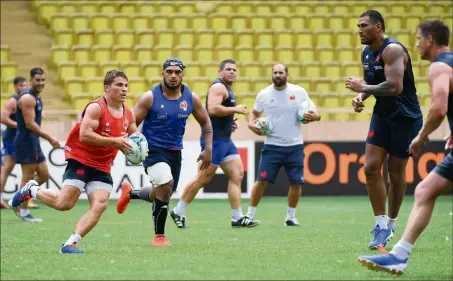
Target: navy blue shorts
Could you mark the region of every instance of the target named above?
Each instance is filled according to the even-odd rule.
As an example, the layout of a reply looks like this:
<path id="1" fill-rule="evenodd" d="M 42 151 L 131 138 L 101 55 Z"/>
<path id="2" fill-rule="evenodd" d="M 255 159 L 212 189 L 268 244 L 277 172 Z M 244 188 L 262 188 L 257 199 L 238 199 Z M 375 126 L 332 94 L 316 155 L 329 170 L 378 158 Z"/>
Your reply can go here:
<path id="1" fill-rule="evenodd" d="M 16 163 L 23 164 L 38 164 L 44 162 L 46 159 L 41 149 L 40 142 L 38 141 L 29 141 L 24 140 L 17 142 L 16 140 L 15 144 L 16 158 Z"/>
<path id="2" fill-rule="evenodd" d="M 7 156 L 13 156 L 11 157 L 15 158 L 15 147 L 14 143 L 11 142 L 7 142 L 3 141 L 2 156 L 2 157 Z"/>
<path id="3" fill-rule="evenodd" d="M 453 182 L 453 152 L 452 152 L 448 154 L 440 164 L 435 167 L 434 172 L 447 179 L 452 182 Z"/>
<path id="4" fill-rule="evenodd" d="M 375 114 L 373 114 L 370 124 L 370 128 L 367 136 L 366 143 L 378 146 L 386 149 L 390 155 L 400 158 L 409 158 L 409 147 L 412 141 L 417 135 L 422 127 L 423 123 L 423 118 L 396 117 L 392 118 Z"/>
<path id="5" fill-rule="evenodd" d="M 269 145 L 265 144 L 262 151 L 258 169 L 257 181 L 262 181 L 274 183 L 280 167 L 284 166 L 288 177 L 291 184 L 304 184 L 304 153 L 302 144 L 293 146 L 286 147 L 273 145 Z"/>
<path id="6" fill-rule="evenodd" d="M 152 166 L 157 163 L 162 162 L 166 163 L 169 165 L 174 183 L 173 187 L 173 191 L 176 191 L 179 181 L 181 169 L 182 155 L 181 150 L 171 150 L 163 148 L 156 147 L 150 146 L 149 149 L 148 155 L 144 161 L 143 160 L 143 165 L 147 174 L 147 168 Z"/>
<path id="7" fill-rule="evenodd" d="M 233 141 L 231 140 L 215 140 L 214 142 L 213 140 L 212 157 L 212 164 L 218 166 L 225 162 L 235 158 L 239 158 L 239 155 L 236 147 Z M 205 144 L 203 139 L 200 140 L 201 149 L 204 150 L 205 148 Z"/>

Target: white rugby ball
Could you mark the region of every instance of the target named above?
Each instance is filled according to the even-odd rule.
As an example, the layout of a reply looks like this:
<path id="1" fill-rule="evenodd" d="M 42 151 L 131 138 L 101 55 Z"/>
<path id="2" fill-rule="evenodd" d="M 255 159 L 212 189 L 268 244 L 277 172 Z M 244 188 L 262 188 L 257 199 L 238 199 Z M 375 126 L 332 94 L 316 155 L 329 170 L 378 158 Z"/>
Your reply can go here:
<path id="1" fill-rule="evenodd" d="M 305 100 L 300 103 L 297 113 L 297 116 L 300 121 L 303 121 L 304 119 L 304 114 L 308 113 L 310 110 L 310 102 Z"/>
<path id="2" fill-rule="evenodd" d="M 128 139 L 130 144 L 132 148 L 130 152 L 126 154 L 126 159 L 127 157 L 128 161 L 134 164 L 139 164 L 147 157 L 148 153 L 148 143 L 146 139 L 141 133 L 137 132 L 132 134 L 128 137 Z"/>
<path id="3" fill-rule="evenodd" d="M 258 119 L 257 118 L 256 124 L 259 128 L 263 130 L 265 135 L 267 135 L 272 129 L 271 125 L 266 118 L 262 117 Z"/>

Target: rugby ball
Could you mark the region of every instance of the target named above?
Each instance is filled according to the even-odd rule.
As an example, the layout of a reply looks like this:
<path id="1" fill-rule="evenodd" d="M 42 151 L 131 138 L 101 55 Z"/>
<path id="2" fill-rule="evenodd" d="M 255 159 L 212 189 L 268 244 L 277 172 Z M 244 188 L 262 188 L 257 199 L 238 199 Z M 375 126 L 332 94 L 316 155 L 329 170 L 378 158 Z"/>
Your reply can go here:
<path id="1" fill-rule="evenodd" d="M 303 121 L 304 119 L 304 114 L 308 113 L 310 110 L 310 106 L 309 101 L 308 101 L 305 100 L 300 103 L 297 113 L 297 116 L 300 121 Z"/>
<path id="2" fill-rule="evenodd" d="M 132 134 L 128 137 L 128 140 L 132 148 L 130 152 L 126 154 L 126 159 L 133 164 L 139 164 L 147 157 L 148 153 L 148 143 L 146 139 L 141 133 L 137 132 Z"/>
<path id="3" fill-rule="evenodd" d="M 266 118 L 263 117 L 258 119 L 257 120 L 255 124 L 258 125 L 256 126 L 263 130 L 265 135 L 266 135 L 270 132 L 272 128 L 271 129 L 271 124 L 268 122 Z"/>

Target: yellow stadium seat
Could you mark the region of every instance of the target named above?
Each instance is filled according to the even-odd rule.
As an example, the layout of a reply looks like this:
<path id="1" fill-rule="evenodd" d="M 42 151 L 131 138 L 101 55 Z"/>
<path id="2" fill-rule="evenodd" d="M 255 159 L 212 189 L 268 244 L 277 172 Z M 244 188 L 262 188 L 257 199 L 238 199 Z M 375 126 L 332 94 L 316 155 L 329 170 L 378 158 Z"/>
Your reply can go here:
<path id="1" fill-rule="evenodd" d="M 253 84 L 253 88 L 252 92 L 257 94 L 260 91 L 268 86 L 272 84 L 271 76 L 267 77 L 259 77 L 255 78 L 252 80 Z"/>
<path id="2" fill-rule="evenodd" d="M 84 46 L 90 46 L 94 45 L 94 34 L 93 30 L 80 30 L 76 32 L 75 33 L 75 34 L 77 45 Z"/>
<path id="3" fill-rule="evenodd" d="M 183 62 L 190 61 L 194 61 L 193 48 L 190 46 L 177 46 L 173 49 L 175 49 L 175 53 L 176 57 L 180 58 Z"/>
<path id="4" fill-rule="evenodd" d="M 334 49 L 330 47 L 316 47 L 315 49 L 315 53 L 317 57 L 317 60 L 321 62 L 333 61 L 334 59 Z"/>
<path id="5" fill-rule="evenodd" d="M 406 4 L 403 2 L 395 2 L 391 4 L 391 7 L 389 13 L 390 11 L 392 15 L 396 15 L 405 16 L 408 11 L 407 12 Z"/>
<path id="6" fill-rule="evenodd" d="M 6 62 L 10 60 L 10 49 L 7 47 L 2 45 L 1 47 L 1 51 L 0 62 Z"/>
<path id="7" fill-rule="evenodd" d="M 244 94 L 250 92 L 252 92 L 253 88 L 250 82 L 252 81 L 249 79 L 243 78 L 239 77 L 241 78 L 237 78 L 233 85 L 233 89 L 236 95 L 239 95 Z"/>
<path id="8" fill-rule="evenodd" d="M 366 3 L 355 2 L 350 4 L 349 5 L 350 9 L 351 7 L 350 12 L 352 9 L 352 12 L 355 16 L 358 22 L 359 17 L 362 13 L 366 11 L 370 8 Z"/>
<path id="9" fill-rule="evenodd" d="M 429 108 L 431 104 L 431 96 L 428 92 L 428 94 L 423 94 L 417 93 L 418 95 L 420 106 L 423 108 Z"/>
<path id="10" fill-rule="evenodd" d="M 363 68 L 361 63 L 360 61 L 358 62 L 345 62 L 341 65 L 343 65 L 344 76 L 347 77 L 351 76 L 354 77 L 363 77 Z"/>
<path id="11" fill-rule="evenodd" d="M 354 61 L 356 51 L 354 49 L 347 47 L 337 47 L 335 50 L 335 56 L 336 54 L 335 60 L 341 62 L 345 62 Z"/>
<path id="12" fill-rule="evenodd" d="M 112 61 L 112 57 L 111 50 L 110 46 L 107 46 L 97 45 L 92 47 L 92 53 L 94 61 L 99 63 L 103 62 L 107 62 Z"/>
<path id="13" fill-rule="evenodd" d="M 423 70 L 424 66 L 422 66 L 420 62 L 412 61 L 412 70 L 415 80 L 416 80 L 420 77 L 424 77 L 424 72 Z"/>
<path id="14" fill-rule="evenodd" d="M 311 47 L 296 47 L 295 50 L 295 56 L 296 61 L 302 62 L 315 61 L 315 52 L 313 48 Z"/>
<path id="15" fill-rule="evenodd" d="M 105 73 L 98 73 L 98 67 L 99 69 L 98 63 L 92 62 L 82 62 L 78 63 L 78 75 L 76 76 L 86 79 L 94 77 L 97 77 Z"/>
<path id="16" fill-rule="evenodd" d="M 85 92 L 91 95 L 94 95 L 99 93 L 103 91 L 103 77 L 90 77 L 92 78 L 85 79 L 84 82 L 84 86 Z"/>
<path id="17" fill-rule="evenodd" d="M 322 94 L 323 104 L 323 108 L 339 108 L 340 106 L 340 97 L 338 94 L 332 93 L 320 93 Z"/>
<path id="18" fill-rule="evenodd" d="M 319 15 L 313 14 L 308 16 L 308 28 L 312 30 L 324 29 L 326 28 L 325 23 L 325 19 L 324 15 Z"/>
<path id="19" fill-rule="evenodd" d="M 99 9 L 98 9 L 101 14 L 105 14 L 107 15 L 117 13 L 117 6 L 115 2 L 109 1 L 102 1 L 99 5 Z"/>
<path id="20" fill-rule="evenodd" d="M 114 45 L 115 41 L 115 37 L 114 34 L 112 30 L 104 29 L 106 30 L 98 30 L 94 32 L 95 39 L 94 41 L 96 45 L 106 46 L 110 46 Z"/>
<path id="21" fill-rule="evenodd" d="M 414 42 L 415 36 L 411 31 L 404 29 L 393 29 L 391 33 L 392 33 L 392 36 L 402 43 L 406 48 L 410 48 L 411 49 L 414 45 L 415 47 L 415 40 Z"/>
<path id="22" fill-rule="evenodd" d="M 254 36 L 256 39 L 256 46 L 259 47 L 270 47 L 274 46 L 274 35 L 273 31 L 269 30 L 255 30 L 255 34 Z M 232 42 L 234 41 L 229 41 Z"/>
<path id="23" fill-rule="evenodd" d="M 274 6 L 271 4 L 273 3 L 259 2 L 261 3 L 256 3 L 254 8 L 255 12 L 255 13 L 260 14 L 269 14 L 274 12 L 283 13 L 280 11 L 274 11 Z"/>
<path id="24" fill-rule="evenodd" d="M 195 77 L 191 79 L 187 81 L 187 83 L 191 89 L 193 91 L 198 94 L 205 93 L 206 93 L 211 82 L 211 79 L 206 77 Z"/>
<path id="25" fill-rule="evenodd" d="M 70 53 L 68 47 L 64 46 L 53 46 L 51 50 L 52 63 L 55 64 L 56 64 L 59 62 L 66 61 L 70 61 Z"/>
<path id="26" fill-rule="evenodd" d="M 217 61 L 221 61 L 227 58 L 233 58 L 238 55 L 234 52 L 234 50 L 232 46 L 219 46 L 215 48 L 215 60 Z"/>
<path id="27" fill-rule="evenodd" d="M 217 30 L 215 33 L 216 41 L 215 39 L 216 45 L 217 47 L 223 46 L 232 47 L 232 45 L 235 41 L 235 35 L 233 31 L 232 30 L 228 30 L 222 29 L 224 30 Z"/>
<path id="28" fill-rule="evenodd" d="M 291 10 L 294 13 L 298 15 L 304 15 L 309 14 L 313 12 L 312 8 L 313 4 L 312 3 L 296 2 L 293 6 Z"/>
<path id="29" fill-rule="evenodd" d="M 306 77 L 322 77 L 321 71 L 322 73 L 321 64 L 318 62 L 305 62 L 303 63 L 304 73 Z"/>
<path id="30" fill-rule="evenodd" d="M 75 96 L 76 94 L 83 93 L 84 85 L 84 80 L 80 79 L 82 78 L 74 77 L 69 77 L 64 81 L 65 87 L 65 91 L 66 95 L 70 96 Z"/>
<path id="31" fill-rule="evenodd" d="M 137 14 L 135 14 L 131 19 L 132 29 L 137 30 L 146 30 L 151 28 L 149 20 L 149 16 Z"/>
<path id="32" fill-rule="evenodd" d="M 170 46 L 170 47 L 174 46 L 175 42 L 175 36 L 173 30 L 160 30 L 156 33 L 155 37 L 156 35 L 157 43 L 156 41 L 157 46 Z"/>
<path id="33" fill-rule="evenodd" d="M 94 1 L 79 1 L 79 9 L 81 13 L 88 15 L 92 15 L 98 13 L 98 3 Z"/>
<path id="34" fill-rule="evenodd" d="M 315 45 L 318 47 L 332 47 L 334 46 L 333 39 L 333 35 L 331 30 L 318 30 L 314 32 L 315 38 Z"/>
<path id="35" fill-rule="evenodd" d="M 428 8 L 426 4 L 427 3 L 421 3 L 413 2 L 409 4 L 407 8 L 407 13 L 419 14 L 423 14 L 428 12 Z"/>
<path id="36" fill-rule="evenodd" d="M 428 79 L 425 77 L 420 77 L 415 81 L 416 83 L 416 87 L 418 96 L 419 95 L 430 95 L 430 93 L 431 93 Z"/>
<path id="37" fill-rule="evenodd" d="M 314 77 L 312 84 L 314 88 L 313 90 L 318 93 L 328 93 L 332 92 L 332 81 L 330 78 L 320 77 L 316 77 L 315 79 Z"/>
<path id="38" fill-rule="evenodd" d="M 420 14 L 406 14 L 404 18 L 405 23 L 404 24 L 405 28 L 409 30 L 410 31 L 415 31 L 418 24 L 422 22 Z"/>
<path id="39" fill-rule="evenodd" d="M 163 63 L 168 58 L 173 56 L 173 50 L 167 46 L 156 46 L 154 49 L 154 54 L 153 58 L 159 62 Z"/>
<path id="40" fill-rule="evenodd" d="M 128 61 L 130 62 L 125 62 L 121 64 L 121 70 L 123 70 L 125 74 L 126 72 L 127 77 L 141 77 L 143 76 L 139 62 L 135 61 Z"/>
<path id="41" fill-rule="evenodd" d="M 186 2 L 182 2 L 177 4 L 178 12 L 182 14 L 190 15 L 196 13 L 196 9 L 194 3 Z"/>
<path id="42" fill-rule="evenodd" d="M 211 46 L 197 46 L 195 49 L 195 60 L 200 61 L 213 61 L 214 59 L 214 54 L 213 50 Z"/>
<path id="43" fill-rule="evenodd" d="M 346 77 L 343 75 L 341 75 L 341 78 L 332 79 L 332 86 L 331 84 L 332 92 L 335 93 L 342 93 L 346 91 L 347 90 L 345 87 L 345 81 Z"/>
<path id="44" fill-rule="evenodd" d="M 112 15 L 112 28 L 115 30 L 125 29 L 129 29 L 132 27 L 131 18 L 131 17 L 127 15 L 117 14 L 116 15 Z"/>
<path id="45" fill-rule="evenodd" d="M 76 30 L 84 30 L 89 29 L 91 28 L 90 19 L 91 21 L 90 17 L 84 14 L 73 14 L 71 15 L 72 29 Z"/>
<path id="46" fill-rule="evenodd" d="M 60 12 L 66 14 L 73 14 L 78 12 L 78 8 L 79 6 L 77 2 L 73 1 L 62 1 L 58 3 L 60 7 Z"/>
<path id="47" fill-rule="evenodd" d="M 271 19 L 271 14 L 256 14 L 249 19 L 250 23 L 250 28 L 253 30 L 269 30 L 269 22 Z"/>
<path id="48" fill-rule="evenodd" d="M 260 46 L 255 48 L 256 58 L 257 60 L 261 62 L 274 61 L 276 60 L 276 55 L 275 48 L 271 46 Z M 249 61 L 253 59 L 254 58 L 248 58 L 247 60 Z"/>
<path id="49" fill-rule="evenodd" d="M 344 16 L 344 21 L 345 19 L 344 25 L 345 23 L 345 29 L 357 31 L 358 29 L 357 25 L 358 25 L 360 13 L 358 14 L 348 14 Z M 386 24 L 386 28 L 387 26 L 387 22 L 385 22 Z"/>
<path id="50" fill-rule="evenodd" d="M 164 15 L 154 14 L 153 16 L 152 14 L 151 20 L 150 18 L 152 28 L 156 30 L 168 29 L 171 27 L 170 24 L 170 19 Z"/>
<path id="51" fill-rule="evenodd" d="M 116 45 L 118 45 L 125 46 L 130 48 L 136 45 L 135 36 L 135 32 L 132 30 L 117 30 L 115 33 Z"/>
<path id="52" fill-rule="evenodd" d="M 342 15 L 331 14 L 326 16 L 326 24 L 328 29 L 331 30 L 341 30 L 347 28 L 346 23 L 345 25 L 345 20 L 343 15 Z"/>
<path id="53" fill-rule="evenodd" d="M 339 2 L 337 2 L 331 7 L 332 9 L 332 13 L 338 15 L 344 15 L 349 13 L 349 8 L 348 4 Z"/>
<path id="54" fill-rule="evenodd" d="M 152 61 L 146 61 L 141 64 L 141 67 L 143 70 L 144 77 L 155 77 L 160 75 L 162 71 L 162 62 Z"/>
<path id="55" fill-rule="evenodd" d="M 13 80 L 14 80 L 14 77 L 10 77 L 12 78 L 2 79 L 1 84 L 2 82 L 2 92 L 6 94 L 5 98 L 2 93 L 2 101 L 2 106 L 4 104 L 3 100 L 4 101 L 10 98 L 11 94 L 15 92 Z"/>
<path id="56" fill-rule="evenodd" d="M 138 45 L 134 47 L 134 51 L 135 57 L 136 60 L 141 62 L 145 61 L 149 61 L 153 60 L 153 49 L 151 46 L 153 45 Z"/>
<path id="57" fill-rule="evenodd" d="M 269 25 L 270 29 L 274 30 L 285 29 L 290 28 L 288 21 L 288 17 L 286 15 L 282 14 L 273 14 L 270 18 Z"/>
<path id="58" fill-rule="evenodd" d="M 73 31 L 70 29 L 60 29 L 55 31 L 55 41 L 54 39 L 55 45 L 64 46 L 70 46 L 74 44 Z"/>
<path id="59" fill-rule="evenodd" d="M 67 62 L 60 62 L 56 65 L 58 65 L 58 70 L 59 78 L 63 81 L 68 78 L 73 77 L 77 77 L 77 66 L 75 62 L 65 61 Z"/>
<path id="60" fill-rule="evenodd" d="M 66 29 L 72 28 L 71 27 L 70 22 L 70 18 L 66 15 L 62 14 L 52 14 L 50 20 L 50 26 L 51 30 Z"/>
<path id="61" fill-rule="evenodd" d="M 236 47 L 235 50 L 235 54 L 234 56 L 237 61 L 248 61 L 256 59 L 254 55 L 256 51 L 255 48 L 251 47 L 242 46 L 240 47 Z"/>
<path id="62" fill-rule="evenodd" d="M 379 2 L 371 4 L 371 8 L 378 11 L 383 15 L 384 19 L 385 20 L 388 15 L 392 14 L 392 12 L 394 4 L 386 1 L 379 1 Z M 362 13 L 366 11 L 368 9 L 365 9 L 356 15 L 358 16 Z"/>
<path id="63" fill-rule="evenodd" d="M 128 1 L 129 2 L 124 2 L 119 4 L 119 13 L 128 15 L 135 16 L 135 15 L 138 11 L 137 12 L 137 7 L 136 3 L 135 3 L 131 1 L 130 2 Z"/>
<path id="64" fill-rule="evenodd" d="M 152 46 L 156 45 L 156 40 L 154 36 L 154 32 L 151 30 L 141 30 L 137 32 L 137 43 L 141 45 L 144 45 L 152 47 Z"/>
<path id="65" fill-rule="evenodd" d="M 91 28 L 97 31 L 100 30 L 107 30 L 112 28 L 112 23 L 111 25 L 112 17 L 107 14 L 95 14 L 91 16 Z"/>
<path id="66" fill-rule="evenodd" d="M 276 53 L 274 56 L 277 61 L 284 62 L 288 62 L 295 61 L 295 54 L 294 50 L 292 46 L 279 46 L 277 50 L 276 48 Z"/>
<path id="67" fill-rule="evenodd" d="M 13 78 L 16 76 L 17 70 L 17 64 L 14 62 L 3 62 L 2 60 L 1 65 L 1 77 L 2 79 L 9 78 Z"/>
<path id="68" fill-rule="evenodd" d="M 295 43 L 295 47 L 306 47 L 313 48 L 314 46 L 314 40 L 313 35 L 311 30 L 303 29 L 299 29 L 294 31 Z"/>
<path id="69" fill-rule="evenodd" d="M 74 61 L 81 62 L 86 62 L 91 61 L 91 47 L 81 46 L 76 45 L 71 47 L 71 51 L 73 58 Z"/>
<path id="70" fill-rule="evenodd" d="M 171 16 L 172 22 L 172 28 L 176 30 L 183 29 L 189 29 L 191 26 L 191 19 L 192 15 L 184 14 L 175 14 Z"/>
<path id="71" fill-rule="evenodd" d="M 312 88 L 312 82 L 311 78 L 305 77 L 292 77 L 291 79 L 292 83 L 302 87 L 309 93 L 310 93 L 314 92 Z M 268 84 L 269 86 L 272 82 L 269 77 L 268 79 Z"/>
<path id="72" fill-rule="evenodd" d="M 219 63 L 217 62 L 203 62 L 201 66 L 202 69 L 200 77 L 207 77 L 212 78 L 212 79 L 218 75 L 219 65 Z M 224 59 L 220 60 L 218 61 L 223 61 Z"/>
<path id="73" fill-rule="evenodd" d="M 73 108 L 79 111 L 83 111 L 90 102 L 94 99 L 92 95 L 91 94 L 83 93 L 78 93 L 71 97 L 71 103 L 73 106 Z"/>
<path id="74" fill-rule="evenodd" d="M 49 22 L 50 21 L 52 16 L 57 13 L 59 12 L 59 8 L 58 2 L 54 1 L 42 1 L 39 3 L 38 10 L 39 8 L 38 14 L 47 22 Z"/>
<path id="75" fill-rule="evenodd" d="M 159 10 L 159 11 L 161 14 L 165 14 L 169 15 L 174 14 L 176 13 L 177 5 L 178 4 L 168 1 L 161 1 L 163 2 L 158 2 Z"/>
<path id="76" fill-rule="evenodd" d="M 191 29 L 182 29 L 175 32 L 175 43 L 176 41 L 175 45 L 178 46 L 187 46 L 194 47 L 197 40 L 195 37 L 197 33 L 199 34 L 201 33 L 206 34 L 203 32 L 208 32 L 208 34 L 205 35 L 208 36 L 210 31 L 211 34 L 213 32 L 208 30 L 205 31 L 201 30 L 197 32 Z M 214 42 L 213 38 L 210 38 L 213 40 L 210 42 Z M 213 34 L 210 35 L 213 37 Z"/>
<path id="77" fill-rule="evenodd" d="M 343 77 L 342 72 L 342 65 L 338 62 L 332 61 L 334 62 L 326 62 L 322 64 L 322 68 L 323 72 L 322 73 L 322 77 L 327 77 L 333 79 Z"/>
<path id="78" fill-rule="evenodd" d="M 288 72 L 291 78 L 292 77 L 300 77 L 304 75 L 304 70 L 303 65 L 299 62 L 288 62 L 284 64 L 286 64 L 288 68 Z M 266 67 L 265 66 L 267 65 L 263 65 L 264 69 L 264 76 L 270 76 L 272 72 L 272 68 L 273 64 Z"/>
<path id="79" fill-rule="evenodd" d="M 292 31 L 287 29 L 283 29 L 281 30 L 276 30 L 275 35 L 275 44 L 273 44 L 274 46 L 276 45 L 278 49 L 279 47 L 280 46 L 289 46 L 293 47 L 295 45 L 294 40 L 294 36 Z"/>
<path id="80" fill-rule="evenodd" d="M 138 10 L 140 14 L 145 15 L 149 15 L 154 14 L 159 12 L 159 8 L 156 1 L 144 1 L 140 3 L 139 2 L 139 6 Z"/>
<path id="81" fill-rule="evenodd" d="M 298 29 L 307 29 L 309 28 L 309 24 L 308 23 L 309 19 L 308 17 L 300 16 L 293 16 L 288 18 L 288 28 L 293 30 Z"/>
<path id="82" fill-rule="evenodd" d="M 261 64 L 261 63 L 256 62 L 252 61 L 246 61 L 241 63 L 241 64 L 238 68 L 238 76 L 241 77 L 245 78 L 250 80 L 251 79 L 258 77 L 262 77 L 263 75 L 263 68 Z"/>
<path id="83" fill-rule="evenodd" d="M 234 3 L 236 12 L 238 14 L 251 14 L 255 12 L 255 7 L 254 3 L 243 1 L 238 1 L 236 2 L 232 2 L 230 3 Z"/>
<path id="84" fill-rule="evenodd" d="M 341 47 L 352 48 L 355 40 L 354 38 L 358 35 L 348 30 L 336 30 L 334 33 L 334 46 L 337 47 Z"/>
<path id="85" fill-rule="evenodd" d="M 247 30 L 243 29 L 245 30 L 237 30 L 235 33 L 236 41 L 235 39 L 236 45 L 235 43 L 236 47 L 243 47 L 241 46 L 247 47 L 254 46 L 255 38 L 254 39 L 254 34 L 252 30 Z"/>
<path id="86" fill-rule="evenodd" d="M 233 5 L 229 5 L 222 3 L 218 2 L 218 5 L 217 2 L 215 8 L 214 12 L 217 13 L 226 13 L 231 14 L 235 13 Z"/>
<path id="87" fill-rule="evenodd" d="M 207 29 L 211 28 L 209 24 L 209 21 L 208 16 L 207 18 L 205 14 L 194 14 L 190 16 L 191 22 L 191 26 L 189 26 L 193 29 Z M 213 28 L 214 30 L 214 27 Z"/>
<path id="88" fill-rule="evenodd" d="M 130 47 L 118 46 L 113 46 L 112 50 L 114 54 L 113 57 L 115 62 L 116 61 L 121 63 L 126 62 L 133 61 L 134 55 L 133 56 L 133 51 Z"/>
<path id="89" fill-rule="evenodd" d="M 315 5 L 313 5 L 312 10 L 313 13 L 316 14 L 327 14 L 331 13 L 331 4 L 328 4 L 320 2 Z"/>
<path id="90" fill-rule="evenodd" d="M 212 29 L 218 30 L 231 29 L 230 17 L 229 14 L 219 13 L 213 13 L 208 16 L 209 21 Z"/>
<path id="91" fill-rule="evenodd" d="M 399 29 L 403 28 L 403 16 L 391 14 L 393 15 L 389 16 L 385 19 L 386 29 L 388 30 Z"/>
<path id="92" fill-rule="evenodd" d="M 118 62 L 113 62 L 103 61 L 105 62 L 100 62 L 99 65 L 98 71 L 99 77 L 104 77 L 107 72 L 114 69 L 118 70 L 120 69 L 119 64 Z"/>
<path id="93" fill-rule="evenodd" d="M 202 67 L 198 62 L 190 61 L 183 61 L 186 66 L 185 73 L 186 76 L 194 77 L 198 77 L 203 75 L 203 71 Z"/>
<path id="94" fill-rule="evenodd" d="M 138 77 L 130 77 L 133 75 L 129 75 L 128 87 L 130 93 L 142 93 L 146 92 L 149 88 L 149 86 L 144 78 Z"/>

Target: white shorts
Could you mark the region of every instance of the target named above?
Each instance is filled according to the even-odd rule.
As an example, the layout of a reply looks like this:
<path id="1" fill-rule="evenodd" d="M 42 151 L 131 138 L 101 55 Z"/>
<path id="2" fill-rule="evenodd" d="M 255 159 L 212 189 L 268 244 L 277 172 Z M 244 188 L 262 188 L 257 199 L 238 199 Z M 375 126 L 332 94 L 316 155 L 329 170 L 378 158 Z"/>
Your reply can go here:
<path id="1" fill-rule="evenodd" d="M 149 177 L 151 185 L 152 183 L 153 187 L 155 187 L 163 185 L 173 180 L 173 178 L 170 166 L 167 163 L 163 162 L 158 162 L 153 165 L 148 167 L 147 167 L 146 171 Z"/>

